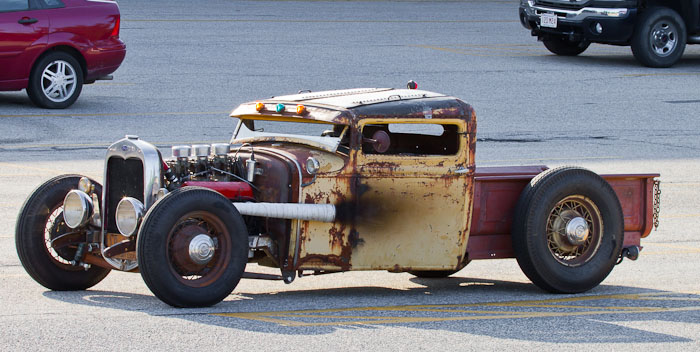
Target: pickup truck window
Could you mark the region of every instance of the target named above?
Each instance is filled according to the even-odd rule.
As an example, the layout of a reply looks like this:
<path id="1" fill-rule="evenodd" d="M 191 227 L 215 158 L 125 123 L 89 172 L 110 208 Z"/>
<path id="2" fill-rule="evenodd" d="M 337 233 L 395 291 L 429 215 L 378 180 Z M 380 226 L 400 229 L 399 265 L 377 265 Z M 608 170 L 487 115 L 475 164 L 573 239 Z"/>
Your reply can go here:
<path id="1" fill-rule="evenodd" d="M 362 131 L 363 139 L 363 154 L 408 155 L 456 155 L 459 150 L 460 138 L 457 125 L 425 124 L 371 124 L 364 126 Z M 382 144 L 386 147 L 376 147 Z"/>

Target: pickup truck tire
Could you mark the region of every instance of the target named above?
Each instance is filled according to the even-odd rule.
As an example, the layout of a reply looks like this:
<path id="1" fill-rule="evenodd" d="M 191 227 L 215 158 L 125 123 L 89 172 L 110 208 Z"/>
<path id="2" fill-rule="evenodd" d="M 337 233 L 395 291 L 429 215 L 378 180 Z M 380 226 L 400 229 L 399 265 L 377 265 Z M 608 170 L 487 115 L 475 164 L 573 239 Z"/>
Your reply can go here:
<path id="1" fill-rule="evenodd" d="M 79 175 L 62 175 L 53 178 L 38 187 L 26 201 L 22 207 L 17 221 L 15 237 L 18 256 L 22 265 L 32 278 L 47 289 L 63 291 L 83 290 L 95 285 L 107 276 L 110 270 L 93 265 L 86 271 L 83 267 L 71 265 L 70 261 L 75 259 L 76 247 L 70 246 L 56 250 L 50 246 L 50 241 L 58 236 L 75 230 L 69 228 L 63 220 L 62 206 L 64 198 L 69 191 L 78 188 Z M 97 194 L 101 196 L 101 185 L 93 181 Z"/>
<path id="2" fill-rule="evenodd" d="M 677 12 L 669 8 L 661 7 L 654 7 L 646 10 L 638 20 L 632 40 L 631 47 L 634 56 L 639 62 L 648 67 L 660 68 L 669 67 L 675 64 L 681 57 L 685 49 L 687 38 L 686 26 L 683 20 Z"/>
<path id="3" fill-rule="evenodd" d="M 557 38 L 553 38 L 543 39 L 543 43 L 546 48 L 551 52 L 557 55 L 564 56 L 576 56 L 584 52 L 589 46 L 591 42 L 579 41 L 571 41 L 565 38 Z"/>
<path id="4" fill-rule="evenodd" d="M 221 301 L 233 291 L 243 274 L 248 258 L 248 238 L 246 226 L 242 217 L 230 201 L 215 191 L 198 187 L 184 187 L 168 194 L 151 207 L 145 216 L 137 240 L 137 254 L 141 274 L 147 286 L 158 298 L 170 305 L 177 307 L 203 307 L 213 305 Z"/>
<path id="5" fill-rule="evenodd" d="M 518 202 L 513 223 L 512 239 L 515 255 L 519 265 L 527 277 L 540 288 L 555 293 L 579 293 L 592 289 L 605 279 L 614 266 L 621 253 L 624 233 L 624 222 L 620 203 L 612 187 L 600 176 L 586 169 L 570 167 L 546 170 L 533 179 L 523 192 Z"/>

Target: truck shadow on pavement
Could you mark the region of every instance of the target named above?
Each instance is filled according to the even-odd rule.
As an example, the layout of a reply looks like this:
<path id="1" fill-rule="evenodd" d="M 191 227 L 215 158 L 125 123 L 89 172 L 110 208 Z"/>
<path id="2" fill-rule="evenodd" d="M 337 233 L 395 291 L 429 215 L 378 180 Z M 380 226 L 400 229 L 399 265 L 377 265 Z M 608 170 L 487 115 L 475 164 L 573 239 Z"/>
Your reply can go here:
<path id="1" fill-rule="evenodd" d="M 153 316 L 181 319 L 207 325 L 254 332 L 296 335 L 321 335 L 349 329 L 377 329 L 383 325 L 416 329 L 450 331 L 497 338 L 556 343 L 634 343 L 689 342 L 694 340 L 687 333 L 666 329 L 657 329 L 659 322 L 668 322 L 672 327 L 681 324 L 697 324 L 700 320 L 700 296 L 696 293 L 679 293 L 619 286 L 602 285 L 587 293 L 576 295 L 557 295 L 545 293 L 530 284 L 459 277 L 451 277 L 443 279 L 410 279 L 424 287 L 405 289 L 366 286 L 326 289 L 289 290 L 265 293 L 236 293 L 214 307 L 195 309 L 180 309 L 169 307 L 153 296 L 138 294 L 92 290 L 75 292 L 44 292 L 45 297 L 69 303 L 129 311 L 145 312 Z M 697 335 L 694 327 L 686 329 Z"/>

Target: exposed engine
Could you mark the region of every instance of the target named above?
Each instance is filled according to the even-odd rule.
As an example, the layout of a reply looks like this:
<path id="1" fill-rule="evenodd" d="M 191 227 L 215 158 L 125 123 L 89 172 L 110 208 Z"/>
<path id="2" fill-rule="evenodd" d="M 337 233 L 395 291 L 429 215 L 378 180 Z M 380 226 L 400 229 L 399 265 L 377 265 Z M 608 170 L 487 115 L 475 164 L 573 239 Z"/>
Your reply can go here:
<path id="1" fill-rule="evenodd" d="M 209 145 L 204 143 L 190 146 L 172 146 L 172 159 L 164 160 L 164 172 L 166 188 L 170 191 L 185 185 L 196 185 L 200 182 L 243 182 L 254 189 L 255 168 L 256 164 L 252 148 L 250 150 L 250 154 L 246 152 L 246 161 L 238 155 L 240 148 L 231 156 L 230 144 L 222 143 Z M 247 191 L 245 197 L 252 197 Z"/>

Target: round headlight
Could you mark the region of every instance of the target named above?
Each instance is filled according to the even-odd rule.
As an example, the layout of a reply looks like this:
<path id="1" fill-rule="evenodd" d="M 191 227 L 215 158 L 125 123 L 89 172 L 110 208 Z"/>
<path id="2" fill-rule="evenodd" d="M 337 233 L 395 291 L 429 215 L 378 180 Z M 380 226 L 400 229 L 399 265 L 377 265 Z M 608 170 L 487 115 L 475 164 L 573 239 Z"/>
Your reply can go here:
<path id="1" fill-rule="evenodd" d="M 78 184 L 78 189 L 86 193 L 91 193 L 93 187 L 92 183 L 89 178 L 85 177 L 81 177 Z"/>
<path id="2" fill-rule="evenodd" d="M 131 197 L 124 197 L 117 205 L 115 217 L 116 217 L 116 224 L 119 231 L 123 236 L 130 236 L 136 233 L 141 220 L 142 220 L 144 213 L 144 206 L 139 200 Z"/>
<path id="3" fill-rule="evenodd" d="M 312 157 L 309 157 L 306 161 L 306 168 L 307 172 L 311 175 L 315 175 L 318 171 L 320 167 L 320 164 L 318 160 Z"/>
<path id="4" fill-rule="evenodd" d="M 93 204 L 91 198 L 85 192 L 78 190 L 72 190 L 65 196 L 63 206 L 63 215 L 65 223 L 71 228 L 74 229 L 84 225 L 88 222 L 92 214 L 93 208 Z"/>

